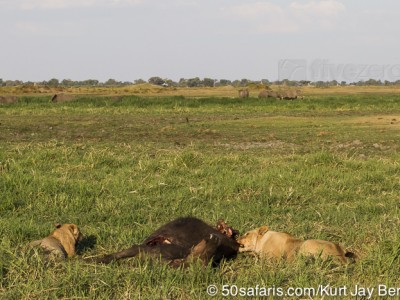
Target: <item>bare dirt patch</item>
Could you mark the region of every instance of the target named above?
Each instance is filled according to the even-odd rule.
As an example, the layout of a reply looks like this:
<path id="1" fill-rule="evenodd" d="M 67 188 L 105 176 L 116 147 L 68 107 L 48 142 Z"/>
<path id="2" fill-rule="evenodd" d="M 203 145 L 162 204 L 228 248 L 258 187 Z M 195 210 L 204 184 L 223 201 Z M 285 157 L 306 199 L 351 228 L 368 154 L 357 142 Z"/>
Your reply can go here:
<path id="1" fill-rule="evenodd" d="M 353 124 L 357 124 L 367 126 L 372 126 L 383 127 L 390 126 L 389 128 L 397 129 L 400 128 L 400 115 L 376 115 L 372 116 L 366 116 L 354 118 L 346 122 Z"/>
<path id="2" fill-rule="evenodd" d="M 338 150 L 343 149 L 352 150 L 361 149 L 365 147 L 365 145 L 359 140 L 356 140 L 352 141 L 344 143 L 340 143 L 335 145 L 331 147 L 331 149 Z"/>
<path id="3" fill-rule="evenodd" d="M 284 149 L 290 148 L 291 150 L 297 146 L 295 144 L 283 142 L 284 141 L 275 140 L 277 141 L 259 142 L 255 142 L 233 143 L 218 143 L 215 145 L 219 146 L 237 150 L 246 150 L 260 148 Z"/>

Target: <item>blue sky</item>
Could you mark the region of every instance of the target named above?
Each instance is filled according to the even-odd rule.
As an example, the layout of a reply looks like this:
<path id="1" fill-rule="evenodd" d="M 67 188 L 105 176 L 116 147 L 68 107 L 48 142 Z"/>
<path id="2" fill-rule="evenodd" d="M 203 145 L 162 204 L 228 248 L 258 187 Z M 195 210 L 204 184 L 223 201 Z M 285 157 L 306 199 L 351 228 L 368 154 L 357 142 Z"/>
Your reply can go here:
<path id="1" fill-rule="evenodd" d="M 305 63 L 307 70 L 298 72 L 296 76 L 287 71 L 284 75 L 293 79 L 343 79 L 347 65 L 353 77 L 380 77 L 395 80 L 400 79 L 400 1 L 390 0 L 373 1 L 367 0 L 271 0 L 267 1 L 259 0 L 98 0 L 0 0 L 0 78 L 39 81 L 53 78 L 78 80 L 93 79 L 104 81 L 110 78 L 127 81 L 155 76 L 177 80 L 181 78 L 204 77 L 231 79 L 247 78 L 257 80 L 264 78 L 274 80 L 282 76 L 279 66 L 282 61 Z M 316 71 L 310 70 L 322 61 L 324 66 Z"/>

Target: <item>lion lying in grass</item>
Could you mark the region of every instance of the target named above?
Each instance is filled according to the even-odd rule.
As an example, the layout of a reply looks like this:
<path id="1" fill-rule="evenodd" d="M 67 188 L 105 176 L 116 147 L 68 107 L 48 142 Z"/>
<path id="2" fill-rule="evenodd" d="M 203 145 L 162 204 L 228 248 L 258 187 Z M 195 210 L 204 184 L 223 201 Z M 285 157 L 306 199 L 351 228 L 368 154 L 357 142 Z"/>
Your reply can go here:
<path id="1" fill-rule="evenodd" d="M 332 242 L 321 240 L 304 240 L 298 239 L 288 233 L 271 231 L 268 226 L 262 226 L 262 227 L 252 230 L 243 235 L 237 242 L 242 245 L 238 252 L 253 252 L 269 258 L 278 259 L 282 259 L 292 260 L 296 255 L 311 256 L 325 258 L 331 257 L 342 264 L 347 263 L 347 258 L 355 258 L 354 254 L 350 252 L 346 252 L 337 244 Z"/>
<path id="2" fill-rule="evenodd" d="M 30 247 L 40 247 L 49 255 L 54 258 L 62 259 L 74 256 L 76 252 L 76 247 L 78 242 L 82 239 L 82 235 L 78 228 L 78 226 L 74 224 L 55 224 L 56 229 L 53 231 L 46 237 L 40 240 L 37 240 L 30 243 Z"/>

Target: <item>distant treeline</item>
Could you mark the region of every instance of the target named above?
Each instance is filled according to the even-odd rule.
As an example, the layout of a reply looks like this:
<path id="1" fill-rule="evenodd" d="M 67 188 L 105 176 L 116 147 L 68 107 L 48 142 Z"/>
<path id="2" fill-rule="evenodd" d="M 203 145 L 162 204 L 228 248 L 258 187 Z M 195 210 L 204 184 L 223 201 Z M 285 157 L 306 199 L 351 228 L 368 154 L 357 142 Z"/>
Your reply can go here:
<path id="1" fill-rule="evenodd" d="M 394 81 L 395 82 L 370 79 L 365 81 L 363 80 L 356 82 L 349 82 L 343 81 L 339 82 L 335 80 L 329 81 L 317 81 L 315 82 L 304 80 L 299 81 L 286 79 L 282 80 L 271 81 L 264 79 L 257 81 L 246 79 L 234 80 L 205 78 L 201 79 L 198 77 L 186 79 L 182 78 L 177 82 L 172 80 L 159 77 L 152 77 L 147 80 L 137 79 L 132 82 L 128 81 L 118 81 L 114 79 L 110 79 L 104 82 L 92 79 L 80 81 L 76 81 L 68 79 L 59 80 L 54 78 L 47 81 L 35 82 L 29 81 L 25 82 L 18 80 L 4 80 L 0 78 L 0 86 L 37 86 L 60 87 L 121 87 L 130 85 L 147 83 L 161 86 L 182 87 L 217 87 L 224 86 L 245 87 L 253 85 L 262 85 L 266 86 L 273 85 L 300 86 L 330 87 L 333 86 L 387 86 L 400 85 L 400 80 Z"/>

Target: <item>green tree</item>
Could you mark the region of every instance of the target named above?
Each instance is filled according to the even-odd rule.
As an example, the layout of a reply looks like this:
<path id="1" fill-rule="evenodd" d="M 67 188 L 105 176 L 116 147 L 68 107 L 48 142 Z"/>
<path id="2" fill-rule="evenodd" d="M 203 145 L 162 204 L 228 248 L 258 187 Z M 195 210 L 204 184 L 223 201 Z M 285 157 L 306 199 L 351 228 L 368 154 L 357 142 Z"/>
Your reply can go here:
<path id="1" fill-rule="evenodd" d="M 241 81 L 238 80 L 234 80 L 231 84 L 235 87 L 237 87 L 241 86 Z"/>
<path id="2" fill-rule="evenodd" d="M 333 80 L 329 82 L 329 85 L 332 86 L 337 86 L 338 85 L 338 81 L 337 80 Z"/>
<path id="3" fill-rule="evenodd" d="M 247 79 L 241 79 L 240 82 L 240 86 L 244 87 L 248 85 L 251 81 Z"/>
<path id="4" fill-rule="evenodd" d="M 99 85 L 99 81 L 94 79 L 89 79 L 84 81 L 81 83 L 85 86 L 97 86 Z"/>
<path id="5" fill-rule="evenodd" d="M 135 81 L 134 79 L 134 84 L 142 84 L 146 83 L 146 81 L 142 79 L 136 79 Z"/>
<path id="6" fill-rule="evenodd" d="M 169 86 L 171 87 L 175 87 L 178 86 L 178 83 L 170 79 L 164 79 L 165 83 Z"/>
<path id="7" fill-rule="evenodd" d="M 366 81 L 365 84 L 368 85 L 378 86 L 382 85 L 382 82 L 380 80 L 370 79 Z"/>
<path id="8" fill-rule="evenodd" d="M 50 79 L 47 83 L 48 86 L 53 87 L 58 87 L 60 84 L 58 79 L 54 78 L 52 79 Z"/>
<path id="9" fill-rule="evenodd" d="M 233 83 L 229 80 L 225 79 L 221 79 L 220 81 L 219 79 L 219 85 L 224 86 L 230 85 Z"/>
<path id="10" fill-rule="evenodd" d="M 104 84 L 107 86 L 117 86 L 118 84 L 118 83 L 115 79 L 111 79 L 111 78 L 107 80 Z"/>
<path id="11" fill-rule="evenodd" d="M 188 87 L 188 84 L 187 79 L 183 78 L 180 78 L 179 82 L 178 80 L 178 86 L 181 87 Z"/>
<path id="12" fill-rule="evenodd" d="M 317 81 L 315 84 L 315 86 L 320 88 L 321 87 L 326 87 L 327 86 L 326 82 L 322 81 Z"/>
<path id="13" fill-rule="evenodd" d="M 166 82 L 160 77 L 156 76 L 149 78 L 148 83 L 156 85 L 162 85 Z"/>
<path id="14" fill-rule="evenodd" d="M 300 83 L 302 86 L 306 86 L 310 84 L 311 82 L 312 81 L 305 80 L 301 80 Z"/>
<path id="15" fill-rule="evenodd" d="M 61 86 L 66 87 L 70 87 L 74 86 L 74 82 L 70 79 L 63 79 L 60 84 Z"/>
<path id="16" fill-rule="evenodd" d="M 269 86 L 271 84 L 269 80 L 267 79 L 261 79 L 261 83 L 266 86 Z"/>
<path id="17" fill-rule="evenodd" d="M 210 78 L 204 78 L 203 81 L 203 85 L 206 87 L 213 87 L 215 82 L 215 80 Z"/>
<path id="18" fill-rule="evenodd" d="M 201 82 L 202 83 L 199 77 L 195 77 L 195 78 L 188 79 L 187 82 L 187 86 L 190 87 L 197 87 L 201 86 Z"/>

